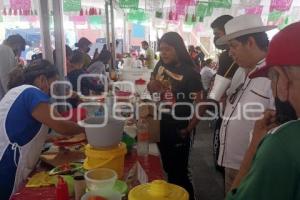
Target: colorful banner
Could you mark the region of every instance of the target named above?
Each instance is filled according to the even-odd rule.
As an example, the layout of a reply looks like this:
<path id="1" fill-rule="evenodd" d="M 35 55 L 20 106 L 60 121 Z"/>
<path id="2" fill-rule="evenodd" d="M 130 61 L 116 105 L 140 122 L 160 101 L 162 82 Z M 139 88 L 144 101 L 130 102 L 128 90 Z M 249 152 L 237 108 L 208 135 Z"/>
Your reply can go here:
<path id="1" fill-rule="evenodd" d="M 185 15 L 186 13 L 186 6 L 184 6 L 180 4 L 176 4 L 176 8 L 175 12 L 179 15 Z"/>
<path id="2" fill-rule="evenodd" d="M 255 7 L 245 8 L 245 14 L 252 14 L 261 15 L 263 10 L 263 6 L 257 6 Z"/>
<path id="3" fill-rule="evenodd" d="M 270 13 L 269 12 L 268 19 L 268 25 L 277 25 L 281 24 L 284 20 L 284 16 L 282 15 L 285 13 L 278 11 L 274 11 Z"/>
<path id="4" fill-rule="evenodd" d="M 81 9 L 81 0 L 63 0 L 63 10 L 66 12 L 77 12 L 78 10 L 78 13 Z"/>
<path id="5" fill-rule="evenodd" d="M 102 16 L 88 16 L 88 21 L 90 25 L 99 25 L 104 24 Z"/>
<path id="6" fill-rule="evenodd" d="M 119 0 L 119 4 L 120 8 L 125 8 L 129 9 L 127 8 L 134 9 L 138 9 L 139 4 L 139 0 Z"/>
<path id="7" fill-rule="evenodd" d="M 10 8 L 14 10 L 19 9 L 26 10 L 30 10 L 31 8 L 31 0 L 10 0 Z"/>
<path id="8" fill-rule="evenodd" d="M 278 26 L 278 27 L 280 30 L 283 29 L 291 23 L 291 21 L 289 16 L 288 16 L 284 18 Z"/>
<path id="9" fill-rule="evenodd" d="M 290 8 L 293 1 L 294 0 L 271 0 L 270 8 L 270 12 L 275 11 L 273 10 L 282 11 L 288 11 Z"/>
<path id="10" fill-rule="evenodd" d="M 88 20 L 87 16 L 71 16 L 68 18 L 76 24 L 74 25 L 84 25 Z"/>
<path id="11" fill-rule="evenodd" d="M 127 20 L 129 21 L 138 22 L 143 22 L 147 20 L 148 20 L 149 16 L 141 9 L 136 9 L 138 10 L 130 10 L 127 16 Z"/>
<path id="12" fill-rule="evenodd" d="M 210 6 L 212 6 L 214 8 L 227 8 L 227 9 L 231 8 L 232 4 L 232 0 L 214 0 L 209 2 Z"/>
<path id="13" fill-rule="evenodd" d="M 201 21 L 203 21 L 204 17 L 209 16 L 211 16 L 213 12 L 213 8 L 210 4 L 206 3 L 202 2 L 204 3 L 199 3 L 196 8 L 196 16 L 200 17 L 200 19 L 199 21 L 203 20 Z"/>
<path id="14" fill-rule="evenodd" d="M 194 0 L 176 0 L 175 3 L 176 1 L 176 5 L 187 6 L 191 6 L 196 4 L 196 1 Z"/>

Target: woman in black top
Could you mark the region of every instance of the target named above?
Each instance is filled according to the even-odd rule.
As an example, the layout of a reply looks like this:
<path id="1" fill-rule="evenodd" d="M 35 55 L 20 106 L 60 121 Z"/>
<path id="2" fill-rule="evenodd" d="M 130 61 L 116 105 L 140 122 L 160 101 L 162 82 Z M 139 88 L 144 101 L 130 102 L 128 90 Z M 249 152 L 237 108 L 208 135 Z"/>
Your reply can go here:
<path id="1" fill-rule="evenodd" d="M 195 103 L 202 101 L 202 91 L 201 76 L 194 69 L 194 64 L 184 44 L 183 40 L 178 33 L 172 32 L 168 32 L 160 39 L 159 46 L 161 60 L 156 66 L 152 75 L 152 78 L 148 86 L 149 90 L 152 94 L 158 92 L 161 94 L 161 102 L 170 102 L 170 107 L 175 105 L 175 115 L 171 113 L 164 113 L 160 122 L 161 127 L 159 148 L 161 153 L 164 168 L 168 176 L 168 181 L 183 187 L 190 193 L 190 200 L 194 200 L 194 193 L 193 186 L 190 179 L 189 165 L 189 158 L 192 136 L 198 121 L 195 115 L 191 110 L 189 106 L 177 105 L 179 103 L 186 103 L 192 105 Z M 184 117 L 187 119 L 178 119 L 178 117 L 182 118 Z M 167 98 L 171 96 L 174 98 Z"/>

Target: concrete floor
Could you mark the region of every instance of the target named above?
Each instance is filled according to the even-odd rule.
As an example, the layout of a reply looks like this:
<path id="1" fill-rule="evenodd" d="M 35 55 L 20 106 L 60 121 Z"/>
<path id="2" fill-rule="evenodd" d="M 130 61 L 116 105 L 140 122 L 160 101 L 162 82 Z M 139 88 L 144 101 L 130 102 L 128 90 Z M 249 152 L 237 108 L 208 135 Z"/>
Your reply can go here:
<path id="1" fill-rule="evenodd" d="M 197 200 L 220 200 L 224 199 L 224 181 L 223 176 L 220 172 L 216 170 L 213 161 L 212 147 L 213 141 L 213 129 L 209 128 L 209 124 L 206 120 L 202 122 L 199 122 L 196 133 L 195 140 L 190 161 L 190 166 L 191 166 L 194 184 Z"/>

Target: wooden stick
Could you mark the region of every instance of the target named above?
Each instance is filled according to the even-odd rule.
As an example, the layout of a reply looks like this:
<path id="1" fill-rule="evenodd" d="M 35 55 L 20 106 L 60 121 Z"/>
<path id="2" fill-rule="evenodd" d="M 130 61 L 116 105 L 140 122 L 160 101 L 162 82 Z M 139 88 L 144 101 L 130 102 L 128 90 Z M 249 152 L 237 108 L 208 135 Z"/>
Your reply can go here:
<path id="1" fill-rule="evenodd" d="M 234 61 L 226 72 L 224 76 L 226 79 L 226 77 L 233 67 L 235 63 Z"/>

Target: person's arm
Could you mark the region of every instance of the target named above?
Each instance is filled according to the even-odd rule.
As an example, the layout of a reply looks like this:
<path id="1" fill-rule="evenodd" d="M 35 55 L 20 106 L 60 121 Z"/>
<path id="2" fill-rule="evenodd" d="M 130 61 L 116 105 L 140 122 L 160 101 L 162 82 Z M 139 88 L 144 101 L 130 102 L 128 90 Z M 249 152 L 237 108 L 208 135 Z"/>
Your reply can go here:
<path id="1" fill-rule="evenodd" d="M 70 121 L 59 120 L 55 119 L 51 116 L 51 108 L 49 104 L 47 103 L 40 103 L 33 109 L 32 114 L 32 116 L 38 121 L 46 125 L 50 128 L 63 135 L 70 136 L 68 135 L 73 135 L 86 132 L 84 131 L 86 130 L 75 123 Z M 53 113 L 55 117 L 60 117 L 60 114 L 54 109 Z"/>
<path id="2" fill-rule="evenodd" d="M 194 130 L 198 123 L 200 119 L 199 120 L 197 116 L 203 116 L 205 113 L 207 108 L 207 104 L 203 102 L 207 102 L 207 101 L 204 96 L 203 91 L 203 87 L 202 83 L 201 76 L 200 74 L 193 70 L 185 77 L 187 81 L 187 89 L 189 93 L 190 94 L 194 94 L 195 98 L 194 97 L 193 103 L 196 108 L 198 108 L 198 110 L 194 110 L 194 114 L 187 127 L 179 131 L 181 132 L 182 137 L 186 137 L 188 135 Z M 196 106 L 200 104 L 202 105 L 198 106 Z"/>
<path id="3" fill-rule="evenodd" d="M 251 166 L 253 158 L 256 152 L 257 148 L 260 143 L 262 139 L 267 133 L 268 131 L 277 126 L 278 126 L 275 122 L 276 119 L 274 110 L 266 110 L 263 117 L 261 120 L 256 121 L 255 126 L 253 132 L 253 137 L 251 141 L 250 145 L 247 151 L 241 164 L 240 169 L 231 187 L 232 189 L 237 188 L 242 180 L 247 174 Z"/>
<path id="4" fill-rule="evenodd" d="M 180 130 L 181 135 L 184 137 L 185 137 L 192 132 L 197 125 L 199 121 L 199 119 L 197 117 L 196 112 L 198 112 L 198 116 L 203 116 L 205 114 L 207 107 L 208 106 L 204 104 L 200 106 L 199 105 L 198 110 L 195 110 L 195 112 L 187 127 L 184 129 Z M 195 102 L 194 101 L 195 105 L 196 105 L 200 103 L 206 102 L 206 101 L 203 97 L 202 92 L 197 92 Z"/>
<path id="5" fill-rule="evenodd" d="M 95 82 L 93 82 L 89 79 L 87 78 L 83 78 L 82 82 L 83 86 L 84 87 L 88 88 L 93 91 L 98 92 L 102 92 L 104 91 L 104 87 L 103 84 Z"/>

